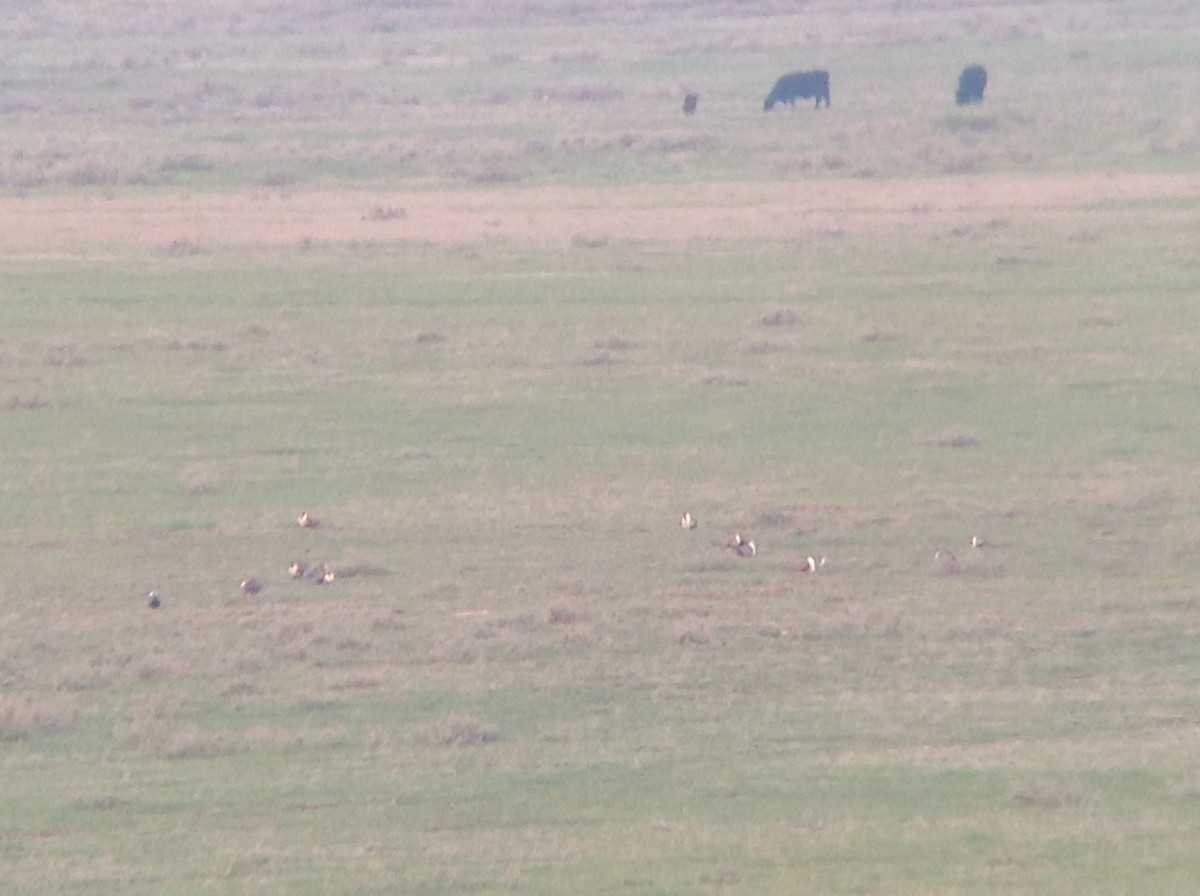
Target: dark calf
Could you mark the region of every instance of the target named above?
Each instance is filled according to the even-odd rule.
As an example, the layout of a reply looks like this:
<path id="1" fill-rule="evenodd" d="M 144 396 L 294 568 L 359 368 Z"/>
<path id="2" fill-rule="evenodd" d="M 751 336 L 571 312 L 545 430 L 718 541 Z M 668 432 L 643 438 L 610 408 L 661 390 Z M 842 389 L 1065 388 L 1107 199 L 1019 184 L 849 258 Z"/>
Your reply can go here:
<path id="1" fill-rule="evenodd" d="M 984 67 L 976 64 L 965 67 L 960 74 L 956 96 L 956 104 L 962 105 L 982 102 L 984 92 L 987 82 L 987 73 Z"/>

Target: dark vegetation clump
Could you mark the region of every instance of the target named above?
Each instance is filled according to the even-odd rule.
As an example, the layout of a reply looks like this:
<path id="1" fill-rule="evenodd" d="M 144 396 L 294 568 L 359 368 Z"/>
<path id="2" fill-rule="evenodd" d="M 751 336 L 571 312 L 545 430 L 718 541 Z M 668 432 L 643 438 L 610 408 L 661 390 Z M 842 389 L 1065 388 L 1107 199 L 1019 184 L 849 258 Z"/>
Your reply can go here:
<path id="1" fill-rule="evenodd" d="M 769 327 L 776 327 L 793 326 L 797 324 L 799 320 L 797 313 L 793 310 L 788 308 L 781 308 L 770 312 L 764 315 L 761 320 L 762 324 Z"/>
<path id="2" fill-rule="evenodd" d="M 430 723 L 424 730 L 422 740 L 426 743 L 434 746 L 445 747 L 455 746 L 459 747 L 474 746 L 495 742 L 501 738 L 499 732 L 485 723 L 469 715 L 451 715 Z"/>

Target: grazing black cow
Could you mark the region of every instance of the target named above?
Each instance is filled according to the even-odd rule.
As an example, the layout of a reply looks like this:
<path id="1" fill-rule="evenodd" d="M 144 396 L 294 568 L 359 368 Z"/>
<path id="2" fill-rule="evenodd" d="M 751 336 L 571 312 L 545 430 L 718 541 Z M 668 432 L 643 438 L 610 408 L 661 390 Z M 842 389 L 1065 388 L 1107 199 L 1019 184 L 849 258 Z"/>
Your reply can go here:
<path id="1" fill-rule="evenodd" d="M 956 93 L 956 104 L 962 105 L 982 102 L 984 92 L 987 82 L 987 73 L 985 68 L 977 64 L 966 66 L 961 72 Z"/>
<path id="2" fill-rule="evenodd" d="M 763 105 L 764 111 L 769 111 L 777 102 L 784 102 L 794 106 L 796 98 L 815 98 L 815 108 L 819 108 L 823 100 L 827 108 L 830 103 L 829 72 L 822 70 L 795 72 L 783 75 L 779 78 L 766 98 Z"/>
<path id="3" fill-rule="evenodd" d="M 683 112 L 689 116 L 695 113 L 698 104 L 699 94 L 694 92 L 690 92 L 685 95 L 683 106 Z"/>

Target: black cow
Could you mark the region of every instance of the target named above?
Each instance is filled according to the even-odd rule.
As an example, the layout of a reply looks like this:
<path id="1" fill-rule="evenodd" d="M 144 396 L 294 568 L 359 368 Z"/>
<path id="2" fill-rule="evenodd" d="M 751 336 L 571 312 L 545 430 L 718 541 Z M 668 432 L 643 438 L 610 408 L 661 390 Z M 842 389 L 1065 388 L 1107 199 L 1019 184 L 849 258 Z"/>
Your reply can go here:
<path id="1" fill-rule="evenodd" d="M 962 105 L 982 102 L 984 92 L 987 82 L 987 73 L 984 67 L 977 64 L 966 66 L 961 72 L 956 93 L 956 104 Z"/>
<path id="2" fill-rule="evenodd" d="M 698 104 L 699 94 L 694 92 L 690 92 L 686 94 L 683 104 L 683 112 L 689 116 L 695 113 Z"/>
<path id="3" fill-rule="evenodd" d="M 829 72 L 822 70 L 804 72 L 795 72 L 784 75 L 779 78 L 766 98 L 763 105 L 764 111 L 769 111 L 778 102 L 784 102 L 794 106 L 796 98 L 815 98 L 815 108 L 820 108 L 822 100 L 828 108 L 830 101 Z"/>

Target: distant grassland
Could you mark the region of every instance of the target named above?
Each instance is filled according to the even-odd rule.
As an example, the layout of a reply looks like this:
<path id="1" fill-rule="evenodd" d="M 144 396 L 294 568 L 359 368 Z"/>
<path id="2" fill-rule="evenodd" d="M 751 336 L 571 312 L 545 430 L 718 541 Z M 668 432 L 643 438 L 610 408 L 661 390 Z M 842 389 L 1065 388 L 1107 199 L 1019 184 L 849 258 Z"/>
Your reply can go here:
<path id="1" fill-rule="evenodd" d="M 434 186 L 851 176 L 865 178 L 1014 170 L 1193 169 L 1200 155 L 1193 105 L 1200 65 L 1200 13 L 1183 4 L 1079 3 L 1012 5 L 924 4 L 914 11 L 894 4 L 806 4 L 797 11 L 743 18 L 736 6 L 563 6 L 560 18 L 516 4 L 215 4 L 201 13 L 160 4 L 124 5 L 105 16 L 93 5 L 62 4 L 16 11 L 0 28 L 4 91 L 0 99 L 0 184 L 21 190 L 85 186 L 211 189 L 409 182 Z M 762 98 L 779 72 L 814 66 L 831 70 L 833 109 L 819 115 L 800 110 L 761 111 Z M 985 106 L 963 112 L 953 106 L 954 83 L 962 64 L 985 63 L 992 74 Z M 701 93 L 699 114 L 686 120 L 679 108 L 685 89 Z"/>
<path id="2" fill-rule="evenodd" d="M 0 880 L 17 893 L 796 894 L 1182 893 L 1194 887 L 1200 780 L 1200 601 L 1195 590 L 1200 400 L 1200 186 L 1194 113 L 1197 14 L 1186 4 L 965 5 L 766 4 L 752 17 L 736 4 L 526 4 L 217 4 L 189 14 L 166 4 L 28 7 L 0 24 L 0 557 Z M 761 111 L 762 97 L 780 71 L 819 65 L 833 72 L 833 108 Z M 993 75 L 982 107 L 952 105 L 959 67 L 983 61 Z M 338 577 L 325 587 L 287 575 L 289 562 L 330 563 Z M 752 560 L 724 546 L 735 531 L 758 544 Z M 702 93 L 694 119 L 679 111 L 684 86 Z"/>

